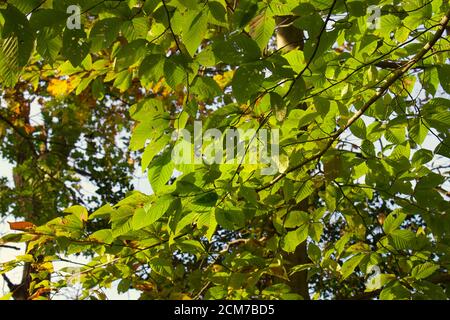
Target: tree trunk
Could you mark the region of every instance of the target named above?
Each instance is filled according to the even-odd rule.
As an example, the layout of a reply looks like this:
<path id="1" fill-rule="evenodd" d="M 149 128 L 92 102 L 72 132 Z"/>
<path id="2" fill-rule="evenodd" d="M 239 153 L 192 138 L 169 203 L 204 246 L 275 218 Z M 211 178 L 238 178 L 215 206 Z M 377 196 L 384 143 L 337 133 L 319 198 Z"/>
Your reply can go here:
<path id="1" fill-rule="evenodd" d="M 35 197 L 33 191 L 30 195 L 29 192 L 32 188 L 28 179 L 22 172 L 22 167 L 25 166 L 33 167 L 26 162 L 29 161 L 36 162 L 36 150 L 32 149 L 33 143 L 24 136 L 16 132 L 14 138 L 16 151 L 16 165 L 13 171 L 13 180 L 16 192 L 18 193 L 17 201 L 17 205 L 20 213 L 26 220 L 31 222 L 39 217 L 39 214 L 42 209 L 40 201 Z M 5 275 L 4 278 L 15 300 L 28 300 L 32 294 L 30 291 L 31 278 L 31 274 L 35 272 L 32 263 L 26 262 L 25 261 L 21 281 L 19 284 L 13 284 Z M 11 98 L 15 103 L 19 103 L 20 107 L 18 116 L 23 126 L 30 126 L 30 102 L 24 96 L 19 83 L 14 89 Z M 33 251 L 28 253 L 33 255 Z"/>
<path id="2" fill-rule="evenodd" d="M 296 49 L 303 50 L 304 44 L 304 34 L 302 30 L 294 26 L 293 23 L 298 17 L 294 16 L 277 16 L 275 19 L 277 26 L 276 33 L 277 45 L 277 49 L 286 52 Z M 306 300 L 310 300 L 307 277 L 307 270 L 297 272 L 292 275 L 287 283 L 294 292 L 302 296 Z M 309 263 L 309 260 L 307 254 L 307 243 L 305 241 L 299 245 L 293 253 L 284 254 L 284 257 L 288 263 L 288 273 L 293 266 Z M 296 205 L 296 210 L 308 212 L 308 198 Z"/>

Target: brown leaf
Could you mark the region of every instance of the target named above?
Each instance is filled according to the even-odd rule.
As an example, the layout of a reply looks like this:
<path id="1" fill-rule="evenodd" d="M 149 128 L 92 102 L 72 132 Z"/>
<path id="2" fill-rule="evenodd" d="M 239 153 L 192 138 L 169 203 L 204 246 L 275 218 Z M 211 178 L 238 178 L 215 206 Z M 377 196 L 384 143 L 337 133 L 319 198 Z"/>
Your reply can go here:
<path id="1" fill-rule="evenodd" d="M 48 293 L 52 291 L 51 290 L 50 288 L 39 288 L 33 295 L 29 297 L 29 300 L 33 300 L 38 299 L 43 295 Z"/>
<path id="2" fill-rule="evenodd" d="M 377 219 L 380 225 L 383 225 L 386 218 L 386 215 L 384 213 L 380 213 L 379 215 L 378 213 Z"/>
<path id="3" fill-rule="evenodd" d="M 8 222 L 11 230 L 25 231 L 28 230 L 33 229 L 36 227 L 33 223 L 22 221 L 24 222 Z"/>
<path id="4" fill-rule="evenodd" d="M 30 134 L 34 132 L 35 130 L 35 129 L 32 125 L 26 124 L 25 123 L 24 128 L 27 134 Z"/>

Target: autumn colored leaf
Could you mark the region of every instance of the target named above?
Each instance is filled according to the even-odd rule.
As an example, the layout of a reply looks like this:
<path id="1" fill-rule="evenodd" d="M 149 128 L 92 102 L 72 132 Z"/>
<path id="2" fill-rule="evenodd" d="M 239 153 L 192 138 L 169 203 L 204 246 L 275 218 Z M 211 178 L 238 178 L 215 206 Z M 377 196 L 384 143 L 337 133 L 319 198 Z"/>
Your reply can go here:
<path id="1" fill-rule="evenodd" d="M 24 231 L 30 230 L 35 228 L 36 227 L 33 223 L 22 221 L 24 222 L 8 222 L 11 230 Z"/>
<path id="2" fill-rule="evenodd" d="M 27 134 L 29 134 L 33 133 L 35 130 L 34 126 L 27 124 L 26 123 L 24 127 Z"/>
<path id="3" fill-rule="evenodd" d="M 213 76 L 213 78 L 222 90 L 223 88 L 229 84 L 232 79 L 234 74 L 234 70 L 230 70 L 228 71 L 227 71 L 222 74 L 220 74 L 220 73 Z"/>
<path id="4" fill-rule="evenodd" d="M 51 288 L 38 288 L 35 293 L 29 297 L 29 300 L 36 300 L 42 298 L 42 296 L 52 291 Z"/>
<path id="5" fill-rule="evenodd" d="M 72 92 L 75 88 L 70 80 L 71 79 L 51 79 L 47 88 L 47 91 L 53 96 L 57 98 L 61 98 L 66 96 Z"/>

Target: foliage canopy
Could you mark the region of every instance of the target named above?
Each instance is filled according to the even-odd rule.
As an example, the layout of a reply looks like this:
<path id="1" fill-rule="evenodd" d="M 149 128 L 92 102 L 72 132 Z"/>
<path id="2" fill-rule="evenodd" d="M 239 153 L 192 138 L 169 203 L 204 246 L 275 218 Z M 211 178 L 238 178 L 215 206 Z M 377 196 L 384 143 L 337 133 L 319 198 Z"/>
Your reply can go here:
<path id="1" fill-rule="evenodd" d="M 13 105 L 18 93 L 46 98 L 45 114 L 63 113 L 66 120 L 51 135 L 55 139 L 61 136 L 70 151 L 86 129 L 103 140 L 131 127 L 130 151 L 140 154 L 142 170 L 146 170 L 154 193 L 149 195 L 136 191 L 117 197 L 113 186 L 129 184 L 126 152 L 114 149 L 114 138 L 93 142 L 91 154 L 78 153 L 74 161 L 100 173 L 104 167 L 112 180 L 103 186 L 100 208 L 75 203 L 73 198 L 52 205 L 42 202 L 49 216 L 28 218 L 34 223 L 2 238 L 2 243 L 28 242 L 28 253 L 0 266 L 2 274 L 26 262 L 37 266 L 29 289 L 30 297 L 43 299 L 46 287 L 55 290 L 70 285 L 67 280 L 49 281 L 53 261 L 61 260 L 62 255 L 89 254 L 91 261 L 76 272 L 83 286 L 83 297 L 103 298 L 101 290 L 119 279 L 118 291 L 140 290 L 142 299 L 307 299 L 312 298 L 449 299 L 450 219 L 448 200 L 448 175 L 450 152 L 450 128 L 449 3 L 443 0 L 348 0 L 299 1 L 295 0 L 236 1 L 216 0 L 134 0 L 118 1 L 84 0 L 13 0 L 0 3 L 0 81 L 2 97 Z M 170 154 L 180 141 L 171 138 L 172 133 L 182 129 L 194 132 L 194 121 L 202 121 L 204 129 L 280 129 L 280 156 L 274 160 L 279 172 L 273 176 L 260 174 L 260 164 L 176 164 Z M 1 108 L 0 137 L 5 140 L 1 155 L 13 154 L 11 139 L 35 146 L 40 142 L 39 130 L 30 130 L 28 123 L 5 116 Z M 282 28 L 300 31 L 302 37 L 295 47 L 278 45 Z M 67 8 L 73 4 L 81 7 L 81 29 L 67 28 Z M 66 157 L 35 161 L 32 165 L 43 170 L 65 165 Z M 99 149 L 110 155 L 107 162 L 94 160 Z M 381 8 L 373 26 L 371 7 Z M 429 148 L 429 136 L 438 143 Z"/>

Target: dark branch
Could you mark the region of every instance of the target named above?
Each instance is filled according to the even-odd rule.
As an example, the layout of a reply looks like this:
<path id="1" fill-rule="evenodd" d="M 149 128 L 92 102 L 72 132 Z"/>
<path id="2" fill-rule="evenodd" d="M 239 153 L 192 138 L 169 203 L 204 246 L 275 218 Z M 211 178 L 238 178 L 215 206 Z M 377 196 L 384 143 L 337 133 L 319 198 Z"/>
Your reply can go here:
<path id="1" fill-rule="evenodd" d="M 6 245 L 0 245 L 0 248 L 4 248 L 16 250 L 20 250 L 20 248 L 14 246 Z"/>

